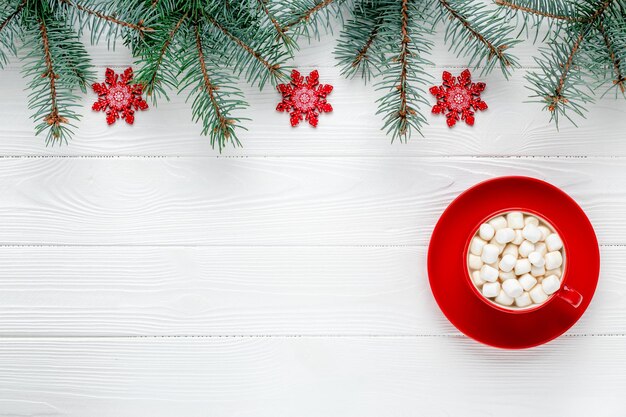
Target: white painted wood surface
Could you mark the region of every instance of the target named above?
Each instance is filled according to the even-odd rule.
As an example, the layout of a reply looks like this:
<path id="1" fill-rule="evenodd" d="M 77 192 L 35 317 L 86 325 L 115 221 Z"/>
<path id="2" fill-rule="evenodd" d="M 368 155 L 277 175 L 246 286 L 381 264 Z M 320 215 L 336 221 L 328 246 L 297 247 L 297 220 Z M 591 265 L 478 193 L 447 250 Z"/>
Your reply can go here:
<path id="1" fill-rule="evenodd" d="M 286 115 L 274 111 L 277 93 L 244 88 L 251 103 L 249 132 L 241 134 L 245 147 L 218 155 L 190 121 L 189 109 L 180 96 L 136 116 L 136 125 L 105 126 L 103 115 L 89 111 L 94 94 L 85 95 L 85 116 L 70 147 L 45 148 L 42 138 L 34 137 L 17 62 L 2 72 L 0 103 L 0 398 L 0 416 L 142 417 L 229 416 L 343 417 L 394 416 L 622 416 L 626 405 L 626 278 L 626 103 L 602 98 L 578 129 L 564 124 L 557 133 L 537 104 L 527 104 L 523 75 L 533 68 L 534 45 L 520 46 L 521 67 L 508 83 L 498 74 L 486 76 L 488 111 L 478 115 L 476 126 L 448 129 L 441 118 L 431 117 L 423 138 L 392 146 L 379 129 L 374 87 L 340 78 L 328 50 L 334 41 L 329 37 L 302 49 L 295 61 L 304 72 L 318 67 L 323 81 L 336 85 L 330 99 L 335 111 L 320 118 L 320 127 L 291 129 Z M 573 196 L 588 213 L 601 242 L 602 270 L 597 293 L 586 315 L 563 337 L 539 348 L 514 353 L 485 347 L 462 336 L 439 312 L 428 287 L 425 260 L 429 235 L 441 211 L 460 192 L 480 180 L 513 173 L 547 179 Z M 122 68 L 132 62 L 127 51 L 93 46 L 93 58 L 101 74 L 107 65 Z M 459 73 L 464 63 L 438 46 L 429 72 L 437 79 L 445 68 Z"/>

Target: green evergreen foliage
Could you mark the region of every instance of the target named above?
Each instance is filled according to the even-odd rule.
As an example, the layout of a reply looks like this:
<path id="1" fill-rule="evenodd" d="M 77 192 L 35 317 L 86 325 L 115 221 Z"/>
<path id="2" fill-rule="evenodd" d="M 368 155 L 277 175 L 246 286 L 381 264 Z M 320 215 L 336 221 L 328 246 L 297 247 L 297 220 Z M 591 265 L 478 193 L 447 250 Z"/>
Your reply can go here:
<path id="1" fill-rule="evenodd" d="M 119 11 L 126 10 L 124 6 L 137 1 L 112 0 L 107 2 L 87 1 L 77 3 L 72 0 L 4 0 L 0 5 L 0 68 L 7 64 L 11 56 L 20 56 L 24 61 L 24 76 L 29 79 L 29 106 L 33 111 L 32 117 L 35 121 L 37 134 L 45 132 L 47 144 L 64 144 L 71 135 L 73 123 L 81 117 L 76 108 L 80 106 L 78 91 L 85 92 L 88 86 L 95 78 L 85 46 L 78 40 L 82 27 L 88 27 L 95 41 L 104 33 L 109 40 L 121 36 L 130 47 L 139 43 L 143 33 L 149 29 L 143 26 L 139 17 L 145 14 L 135 9 L 136 16 Z"/>
<path id="2" fill-rule="evenodd" d="M 507 24 L 505 19 L 483 4 L 464 0 L 437 0 L 420 2 L 408 0 L 360 0 L 352 5 L 351 16 L 344 26 L 335 52 L 344 75 L 351 77 L 357 75 L 367 80 L 375 78 L 377 87 L 384 94 L 378 100 L 378 112 L 384 116 L 384 128 L 393 140 L 407 141 L 413 131 L 419 133 L 427 118 L 420 109 L 428 106 L 429 101 L 425 88 L 432 80 L 425 69 L 434 65 L 429 59 L 433 36 L 441 36 L 435 29 L 445 25 L 444 39 L 458 56 L 467 58 L 468 66 L 481 67 L 486 74 L 497 67 L 506 75 L 518 64 L 508 50 L 520 41 L 513 36 L 514 26 Z"/>
<path id="3" fill-rule="evenodd" d="M 185 95 L 191 103 L 192 119 L 201 124 L 201 131 L 220 152 L 227 145 L 240 146 L 236 133 L 244 127 L 241 112 L 247 105 L 239 84 L 240 79 L 260 88 L 286 80 L 287 64 L 301 40 L 318 37 L 321 32 L 331 30 L 338 18 L 343 24 L 335 54 L 344 76 L 372 80 L 380 94 L 377 107 L 384 120 L 383 128 L 393 140 L 405 141 L 414 133 L 419 133 L 426 121 L 424 110 L 430 101 L 425 88 L 432 81 L 428 73 L 434 64 L 429 61 L 434 36 L 442 36 L 451 49 L 470 66 L 488 74 L 496 68 L 506 76 L 518 65 L 513 48 L 525 36 L 537 39 L 539 33 L 547 33 L 537 61 L 539 69 L 526 75 L 533 98 L 542 103 L 557 124 L 564 117 L 573 121 L 572 114 L 582 115 L 597 93 L 623 96 L 626 88 L 626 0 L 492 0 L 444 0 L 49 0 L 1 0 L 0 5 L 0 69 L 14 56 L 25 60 L 24 74 L 29 80 L 29 98 L 37 133 L 45 132 L 48 143 L 65 143 L 71 135 L 73 123 L 80 118 L 78 95 L 95 79 L 88 55 L 79 37 L 84 30 L 94 42 L 106 41 L 111 48 L 119 38 L 135 55 L 136 79 L 154 103 L 173 93 Z"/>
<path id="4" fill-rule="evenodd" d="M 550 112 L 552 120 L 558 125 L 560 118 L 565 117 L 575 124 L 572 113 L 583 117 L 588 105 L 594 101 L 596 91 L 607 92 L 614 89 L 615 94 L 625 97 L 626 51 L 626 0 L 579 0 L 575 1 L 561 0 L 495 0 L 501 9 L 503 17 L 521 20 L 524 27 L 538 27 L 544 23 L 550 26 L 546 42 L 547 46 L 541 48 L 541 56 L 534 58 L 541 70 L 529 73 L 527 77 L 534 99 L 542 104 Z"/>
<path id="5" fill-rule="evenodd" d="M 177 89 L 181 92 L 186 91 L 192 102 L 193 120 L 202 123 L 202 133 L 209 135 L 212 145 L 221 149 L 228 144 L 241 145 L 235 133 L 242 120 L 236 113 L 247 106 L 242 93 L 237 86 L 238 76 L 262 89 L 268 82 L 273 85 L 287 78 L 285 63 L 290 56 L 291 39 L 284 34 L 273 10 L 262 0 L 247 0 L 235 2 L 213 1 L 163 0 L 157 2 L 154 7 L 159 19 L 152 32 L 146 35 L 142 44 L 136 51 L 139 58 L 137 64 L 139 68 L 136 80 L 145 85 L 145 92 L 155 100 L 160 96 L 167 97 L 167 90 Z"/>

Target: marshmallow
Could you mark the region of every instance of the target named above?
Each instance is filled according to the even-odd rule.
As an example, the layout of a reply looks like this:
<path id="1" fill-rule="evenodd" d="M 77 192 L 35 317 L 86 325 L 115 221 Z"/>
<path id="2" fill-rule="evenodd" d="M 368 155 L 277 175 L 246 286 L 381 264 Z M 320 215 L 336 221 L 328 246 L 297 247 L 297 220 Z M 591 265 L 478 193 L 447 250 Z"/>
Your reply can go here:
<path id="1" fill-rule="evenodd" d="M 480 271 L 473 271 L 471 275 L 473 281 L 475 285 L 479 287 L 483 285 L 486 282 L 481 278 L 480 273 Z"/>
<path id="2" fill-rule="evenodd" d="M 468 267 L 473 270 L 477 270 L 479 269 L 483 266 L 483 262 L 481 258 L 481 257 L 471 254 L 470 254 L 468 258 Z"/>
<path id="3" fill-rule="evenodd" d="M 535 245 L 535 251 L 540 253 L 544 256 L 547 252 L 547 248 L 544 242 L 540 242 L 536 244 Z"/>
<path id="4" fill-rule="evenodd" d="M 546 272 L 545 267 L 543 266 L 539 267 L 532 265 L 531 266 L 531 274 L 536 277 L 544 275 Z"/>
<path id="5" fill-rule="evenodd" d="M 531 268 L 531 264 L 529 260 L 527 259 L 518 259 L 515 266 L 514 271 L 515 269 L 515 274 L 519 276 L 527 273 L 530 272 Z"/>
<path id="6" fill-rule="evenodd" d="M 546 245 L 548 251 L 556 251 L 560 250 L 563 246 L 562 240 L 560 238 L 558 234 L 554 233 L 551 233 L 545 240 Z"/>
<path id="7" fill-rule="evenodd" d="M 551 225 L 535 216 L 516 211 L 512 211 L 498 216 L 482 224 L 470 241 L 467 260 L 471 280 L 483 296 L 502 306 L 514 306 L 521 308 L 542 304 L 560 288 L 564 260 L 563 243 L 559 235 L 552 230 Z"/>
<path id="8" fill-rule="evenodd" d="M 502 253 L 502 256 L 509 255 L 511 255 L 515 257 L 516 259 L 518 256 L 518 246 L 512 243 L 510 243 L 506 245 Z"/>
<path id="9" fill-rule="evenodd" d="M 545 256 L 545 269 L 550 270 L 558 268 L 562 265 L 562 261 L 563 261 L 561 253 L 558 251 L 551 251 L 553 252 L 548 252 Z"/>
<path id="10" fill-rule="evenodd" d="M 550 295 L 556 292 L 560 287 L 561 283 L 559 279 L 559 278 L 554 275 L 551 275 L 544 278 L 541 284 L 541 286 L 543 290 L 546 294 Z"/>
<path id="11" fill-rule="evenodd" d="M 503 281 L 510 279 L 514 279 L 517 278 L 517 277 L 513 271 L 507 272 L 500 271 L 499 276 L 500 280 Z"/>
<path id="12" fill-rule="evenodd" d="M 515 303 L 517 307 L 526 307 L 532 304 L 532 301 L 528 293 L 529 292 L 525 292 L 520 296 L 516 298 L 515 299 Z"/>
<path id="13" fill-rule="evenodd" d="M 509 254 L 505 255 L 504 255 L 500 261 L 499 266 L 500 270 L 504 272 L 508 272 L 512 271 L 516 264 L 517 260 L 515 256 Z"/>
<path id="14" fill-rule="evenodd" d="M 546 276 L 555 275 L 558 277 L 560 277 L 562 276 L 562 272 L 561 268 L 555 268 L 557 269 L 548 270 L 544 271 Z"/>
<path id="15" fill-rule="evenodd" d="M 523 257 L 528 257 L 529 254 L 535 250 L 535 245 L 532 243 L 526 240 L 525 240 L 520 244 L 519 249 L 519 254 Z"/>
<path id="16" fill-rule="evenodd" d="M 537 279 L 531 275 L 529 274 L 524 274 L 517 280 L 525 291 L 529 291 L 531 289 L 537 284 Z"/>
<path id="17" fill-rule="evenodd" d="M 524 224 L 527 225 L 531 224 L 535 226 L 537 226 L 539 225 L 539 221 L 536 217 L 529 215 L 530 216 L 526 216 L 524 220 Z"/>
<path id="18" fill-rule="evenodd" d="M 506 219 L 508 227 L 514 229 L 522 229 L 524 226 L 524 217 L 522 213 L 520 212 L 510 212 L 506 214 Z"/>
<path id="19" fill-rule="evenodd" d="M 541 241 L 545 241 L 546 237 L 552 233 L 550 229 L 545 226 L 542 225 L 537 228 L 539 229 L 541 233 L 541 237 L 540 239 Z"/>
<path id="20" fill-rule="evenodd" d="M 488 242 L 488 243 L 497 247 L 499 251 L 499 253 L 500 255 L 503 251 L 506 245 L 507 244 L 502 244 L 496 241 L 495 237 Z"/>
<path id="21" fill-rule="evenodd" d="M 480 226 L 479 230 L 479 234 L 480 238 L 486 241 L 488 241 L 494 237 L 495 231 L 495 229 L 489 224 L 485 223 Z"/>
<path id="22" fill-rule="evenodd" d="M 513 304 L 514 300 L 514 298 L 508 296 L 504 291 L 500 291 L 500 293 L 496 296 L 495 301 L 497 303 L 505 306 L 509 306 Z"/>
<path id="23" fill-rule="evenodd" d="M 498 278 L 499 274 L 499 271 L 495 268 L 492 267 L 488 265 L 483 265 L 483 266 L 480 270 L 480 276 L 484 281 L 491 282 L 496 282 Z"/>
<path id="24" fill-rule="evenodd" d="M 532 243 L 537 243 L 541 238 L 541 232 L 537 226 L 531 224 L 527 224 L 522 231 L 522 233 L 524 238 Z"/>
<path id="25" fill-rule="evenodd" d="M 515 239 L 516 235 L 514 230 L 510 228 L 504 228 L 496 231 L 495 238 L 497 242 L 501 244 L 505 244 L 511 242 Z"/>
<path id="26" fill-rule="evenodd" d="M 488 282 L 483 285 L 482 289 L 482 293 L 484 297 L 491 298 L 496 297 L 500 292 L 500 283 L 498 282 Z"/>
<path id="27" fill-rule="evenodd" d="M 539 304 L 543 303 L 547 300 L 548 296 L 543 290 L 541 285 L 536 285 L 536 286 L 532 288 L 529 292 L 530 297 L 534 303 Z"/>
<path id="28" fill-rule="evenodd" d="M 511 242 L 516 245 L 520 245 L 524 240 L 524 238 L 521 230 L 515 230 L 515 235 L 516 233 L 515 239 Z"/>
<path id="29" fill-rule="evenodd" d="M 513 298 L 518 297 L 524 292 L 524 290 L 520 283 L 519 284 L 518 280 L 510 279 L 511 280 L 507 280 L 502 283 L 502 289 L 508 296 Z"/>
<path id="30" fill-rule="evenodd" d="M 479 237 L 474 237 L 471 242 L 470 247 L 470 253 L 480 256 L 482 252 L 483 247 L 488 243 Z"/>
<path id="31" fill-rule="evenodd" d="M 545 260 L 541 253 L 534 251 L 528 255 L 528 259 L 532 265 L 537 267 L 541 267 L 545 265 Z"/>
<path id="32" fill-rule="evenodd" d="M 497 261 L 500 252 L 498 247 L 494 245 L 490 244 L 486 244 L 483 248 L 481 256 L 482 261 L 486 263 L 492 263 Z"/>
<path id="33" fill-rule="evenodd" d="M 507 227 L 507 222 L 504 216 L 498 216 L 488 221 L 488 224 L 492 226 L 494 229 L 496 231 Z"/>

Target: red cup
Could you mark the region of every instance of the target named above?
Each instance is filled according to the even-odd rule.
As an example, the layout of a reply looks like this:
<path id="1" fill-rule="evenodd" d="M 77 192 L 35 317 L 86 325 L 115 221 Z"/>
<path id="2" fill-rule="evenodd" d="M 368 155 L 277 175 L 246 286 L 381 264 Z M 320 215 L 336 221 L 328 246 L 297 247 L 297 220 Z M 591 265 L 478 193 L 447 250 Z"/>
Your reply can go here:
<path id="1" fill-rule="evenodd" d="M 431 289 L 436 302 L 450 322 L 466 335 L 482 343 L 500 348 L 517 349 L 533 347 L 547 342 L 559 336 L 577 322 L 591 302 L 598 280 L 600 265 L 600 256 L 597 240 L 592 226 L 584 212 L 572 198 L 557 187 L 536 178 L 516 176 L 494 178 L 472 186 L 454 199 L 442 214 L 432 233 L 428 253 L 428 272 Z M 543 219 L 559 234 L 564 246 L 564 261 L 561 288 L 542 304 L 526 308 L 512 309 L 498 305 L 483 297 L 471 280 L 467 263 L 469 244 L 481 224 L 497 215 L 509 211 L 521 211 L 535 215 Z"/>
<path id="2" fill-rule="evenodd" d="M 561 287 L 544 302 L 526 307 L 509 307 L 498 304 L 482 295 L 479 290 L 473 282 L 470 273 L 470 269 L 467 264 L 470 244 L 482 224 L 487 222 L 493 218 L 513 211 L 517 211 L 536 216 L 541 220 L 561 237 L 562 235 L 557 227 L 545 215 L 530 208 L 516 206 L 508 208 L 501 209 L 490 214 L 480 221 L 473 229 L 467 240 L 464 252 L 464 265 L 466 282 L 477 297 L 487 304 L 491 307 L 503 312 L 515 314 L 523 314 L 532 312 L 544 307 L 558 297 L 565 301 L 574 308 L 578 308 L 582 304 L 583 298 L 582 294 L 567 285 L 568 270 L 567 265 L 567 241 L 562 238 L 563 246 L 563 258 L 562 273 L 560 278 L 561 282 Z"/>

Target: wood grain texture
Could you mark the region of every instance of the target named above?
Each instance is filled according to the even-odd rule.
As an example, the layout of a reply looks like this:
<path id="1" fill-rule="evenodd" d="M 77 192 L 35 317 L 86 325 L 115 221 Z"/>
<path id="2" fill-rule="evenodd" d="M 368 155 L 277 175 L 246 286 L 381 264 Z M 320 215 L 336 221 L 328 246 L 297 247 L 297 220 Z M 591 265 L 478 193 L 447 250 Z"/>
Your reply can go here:
<path id="1" fill-rule="evenodd" d="M 461 192 L 475 183 L 495 176 L 517 174 L 543 178 L 563 189 L 580 203 L 595 227 L 601 244 L 626 244 L 626 158 L 561 159 L 557 158 L 389 158 L 265 158 L 227 159 L 187 158 L 33 159 L 0 159 L 0 244 L 143 245 L 426 245 L 435 222 L 448 204 Z"/>
<path id="2" fill-rule="evenodd" d="M 3 416 L 132 417 L 199 416 L 370 417 L 504 415 L 513 417 L 566 415 L 572 417 L 613 417 L 623 414 L 626 385 L 626 337 L 565 337 L 541 347 L 524 351 L 503 351 L 485 347 L 463 337 L 405 338 L 223 338 L 58 340 L 7 339 L 0 346 L 0 404 Z"/>
<path id="3" fill-rule="evenodd" d="M 312 335 L 320 336 L 391 335 L 423 336 L 460 334 L 439 311 L 429 287 L 426 266 L 427 247 L 75 247 L 2 247 L 0 251 L 0 289 L 0 336 L 68 336 L 240 335 L 263 336 Z M 621 271 L 626 270 L 626 247 L 602 247 L 602 273 L 592 305 L 583 317 L 567 334 L 573 335 L 604 334 L 626 334 L 626 306 L 622 301 L 626 288 Z"/>

